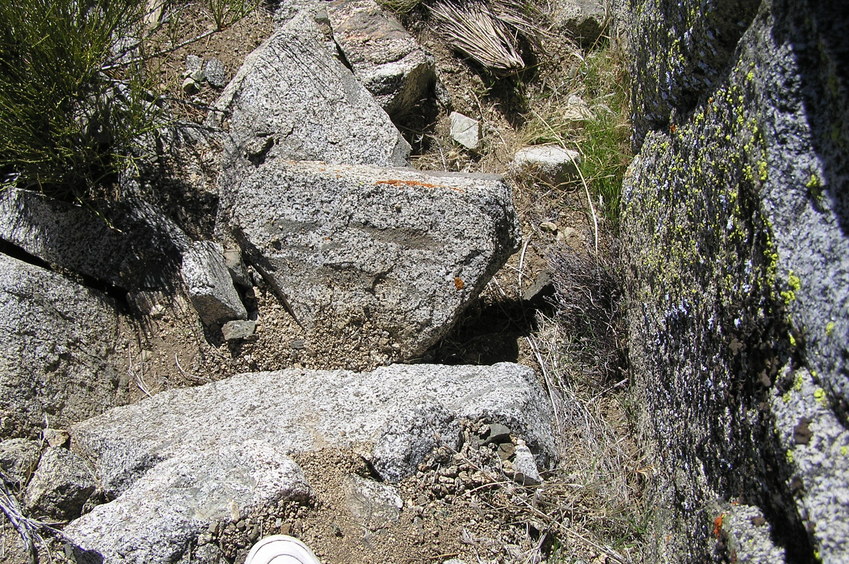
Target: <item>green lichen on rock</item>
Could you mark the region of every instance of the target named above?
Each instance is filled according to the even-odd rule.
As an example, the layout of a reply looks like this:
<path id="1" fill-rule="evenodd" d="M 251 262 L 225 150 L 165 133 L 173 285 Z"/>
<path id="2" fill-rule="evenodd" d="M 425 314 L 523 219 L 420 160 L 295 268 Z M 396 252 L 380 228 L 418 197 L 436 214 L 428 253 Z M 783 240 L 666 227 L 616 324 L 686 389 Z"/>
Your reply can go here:
<path id="1" fill-rule="evenodd" d="M 635 139 L 642 149 L 628 171 L 623 189 L 622 238 L 628 274 L 630 358 L 658 453 L 658 498 L 665 509 L 657 513 L 658 558 L 696 562 L 712 557 L 710 503 L 745 493 L 747 503 L 761 508 L 791 560 L 810 560 L 818 550 L 823 559 L 848 559 L 849 533 L 820 534 L 815 510 L 824 503 L 796 490 L 792 479 L 806 450 L 780 439 L 788 429 L 774 426 L 775 409 L 795 406 L 806 385 L 778 374 L 779 366 L 807 366 L 816 384 L 808 400 L 830 413 L 849 413 L 849 321 L 849 256 L 847 182 L 849 167 L 839 154 L 849 148 L 848 78 L 836 54 L 848 43 L 849 31 L 829 6 L 786 0 L 706 2 L 637 1 L 629 40 L 633 67 L 634 81 Z M 691 18 L 692 10 L 704 12 L 703 22 Z M 830 473 L 824 480 L 833 486 L 841 481 Z M 836 447 L 823 456 L 840 456 Z"/>

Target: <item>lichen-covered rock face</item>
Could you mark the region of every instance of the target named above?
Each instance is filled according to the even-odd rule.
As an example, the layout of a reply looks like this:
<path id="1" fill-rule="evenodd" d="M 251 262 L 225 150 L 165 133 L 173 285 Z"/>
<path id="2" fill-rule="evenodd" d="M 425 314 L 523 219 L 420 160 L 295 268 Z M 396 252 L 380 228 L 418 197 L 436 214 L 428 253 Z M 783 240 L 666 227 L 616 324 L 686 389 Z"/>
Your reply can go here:
<path id="1" fill-rule="evenodd" d="M 808 561 L 816 555 L 829 562 L 848 559 L 849 533 L 831 523 L 849 518 L 845 499 L 849 492 L 842 456 L 846 456 L 845 412 L 849 393 L 849 257 L 846 147 L 849 143 L 846 58 L 849 30 L 837 7 L 776 0 L 755 5 L 733 1 L 708 3 L 651 1 L 635 3 L 630 44 L 633 69 L 636 139 L 646 138 L 626 177 L 623 196 L 622 234 L 628 272 L 630 359 L 644 394 L 646 416 L 657 442 L 660 508 L 656 515 L 659 558 L 701 561 L 731 545 L 712 540 L 715 500 L 732 499 L 760 508 L 790 561 Z M 794 401 L 805 389 L 819 395 L 809 402 Z M 811 375 L 810 387 L 794 385 L 800 373 Z"/>
<path id="2" fill-rule="evenodd" d="M 110 361 L 118 341 L 118 316 L 112 304 L 104 297 L 57 274 L 0 254 L 0 437 L 37 437 L 44 426 L 63 427 L 95 415 L 121 402 L 121 378 L 117 367 Z"/>

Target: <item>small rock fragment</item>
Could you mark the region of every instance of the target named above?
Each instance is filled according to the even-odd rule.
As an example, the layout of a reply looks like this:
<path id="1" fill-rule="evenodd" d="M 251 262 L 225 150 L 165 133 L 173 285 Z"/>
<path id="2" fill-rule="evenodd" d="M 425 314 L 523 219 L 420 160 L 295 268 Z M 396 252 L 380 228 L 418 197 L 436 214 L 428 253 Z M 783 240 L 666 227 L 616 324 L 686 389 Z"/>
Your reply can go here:
<path id="1" fill-rule="evenodd" d="M 190 95 L 196 93 L 198 90 L 198 83 L 191 77 L 186 77 L 183 82 L 181 86 L 182 89 L 185 94 Z"/>
<path id="2" fill-rule="evenodd" d="M 211 58 L 206 63 L 204 67 L 204 74 L 207 81 L 210 85 L 216 88 L 222 88 L 226 86 L 227 82 L 227 73 L 223 63 L 218 58 Z"/>
<path id="3" fill-rule="evenodd" d="M 252 320 L 235 320 L 225 323 L 222 327 L 222 333 L 226 341 L 246 340 L 254 336 L 256 327 L 256 321 Z"/>
<path id="4" fill-rule="evenodd" d="M 510 168 L 516 172 L 534 174 L 541 180 L 554 184 L 562 183 L 577 175 L 577 167 L 581 161 L 580 153 L 576 151 L 565 149 L 556 145 L 541 145 L 523 148 L 516 152 Z"/>
<path id="5" fill-rule="evenodd" d="M 511 432 L 510 428 L 502 424 L 496 423 L 488 424 L 484 429 L 485 432 L 484 437 L 484 444 L 510 442 L 510 436 Z"/>
<path id="6" fill-rule="evenodd" d="M 185 62 L 186 70 L 186 77 L 197 71 L 201 69 L 203 64 L 203 59 L 199 56 L 191 54 L 186 56 Z"/>
<path id="7" fill-rule="evenodd" d="M 394 522 L 398 522 L 403 503 L 395 487 L 377 482 L 357 475 L 348 475 L 344 481 L 345 502 L 348 509 L 360 525 L 365 528 L 374 531 L 385 527 Z"/>
<path id="8" fill-rule="evenodd" d="M 525 485 L 537 485 L 542 483 L 542 478 L 537 468 L 534 457 L 530 450 L 521 439 L 515 449 L 515 457 L 512 463 L 513 470 L 512 479 L 518 483 Z"/>
<path id="9" fill-rule="evenodd" d="M 540 223 L 540 229 L 545 232 L 550 233 L 557 233 L 559 229 L 556 223 L 548 221 Z"/>
<path id="10" fill-rule="evenodd" d="M 67 430 L 59 429 L 46 429 L 42 432 L 42 436 L 46 443 L 51 447 L 67 447 L 70 440 L 70 435 Z"/>
<path id="11" fill-rule="evenodd" d="M 247 312 L 232 282 L 230 274 L 224 261 L 223 247 L 217 243 L 209 241 L 200 241 L 192 244 L 183 257 L 182 276 L 188 288 L 189 298 L 205 324 L 212 325 L 235 319 L 247 319 Z"/>
<path id="12" fill-rule="evenodd" d="M 28 509 L 38 515 L 58 519 L 69 519 L 80 515 L 83 505 L 95 490 L 96 485 L 94 477 L 84 460 L 64 448 L 50 447 L 44 451 L 39 464 L 27 488 L 25 499 Z"/>
<path id="13" fill-rule="evenodd" d="M 478 121 L 457 112 L 451 112 L 450 117 L 451 123 L 450 134 L 453 140 L 468 149 L 475 150 L 479 148 L 480 144 L 480 125 Z"/>

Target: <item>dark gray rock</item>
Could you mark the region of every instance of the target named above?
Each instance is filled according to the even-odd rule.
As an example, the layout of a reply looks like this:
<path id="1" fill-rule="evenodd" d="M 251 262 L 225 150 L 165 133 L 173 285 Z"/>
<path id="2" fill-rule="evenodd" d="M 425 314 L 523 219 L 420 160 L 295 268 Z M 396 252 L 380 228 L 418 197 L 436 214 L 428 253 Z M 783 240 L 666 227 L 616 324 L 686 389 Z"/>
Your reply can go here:
<path id="1" fill-rule="evenodd" d="M 189 554 L 201 534 L 207 531 L 211 525 L 235 523 L 263 508 L 274 508 L 289 501 L 303 502 L 310 496 L 310 489 L 300 468 L 271 442 L 246 441 L 226 444 L 203 445 L 152 465 L 149 471 L 113 501 L 99 506 L 67 526 L 63 531 L 67 539 L 76 547 L 102 557 L 105 562 L 148 563 L 174 562 Z M 218 554 L 214 551 L 204 551 L 201 555 L 211 559 L 200 561 L 214 562 Z"/>
<path id="2" fill-rule="evenodd" d="M 231 320 L 247 318 L 247 312 L 233 284 L 230 272 L 225 263 L 223 245 L 210 241 L 200 241 L 192 244 L 184 255 L 181 274 L 186 285 L 189 297 L 196 310 L 205 324 L 210 325 L 220 324 Z"/>
<path id="3" fill-rule="evenodd" d="M 326 47 L 313 19 L 308 13 L 299 13 L 281 27 L 250 55 L 220 97 L 212 115 L 213 122 L 220 122 L 230 132 L 224 163 L 225 185 L 237 183 L 245 173 L 244 169 L 275 158 L 291 160 L 319 160 L 334 163 L 371 164 L 385 166 L 405 166 L 411 148 L 370 94 Z"/>
<path id="4" fill-rule="evenodd" d="M 657 559 L 707 559 L 713 552 L 711 503 L 744 493 L 747 504 L 760 507 L 788 561 L 845 561 L 849 556 L 847 485 L 845 413 L 849 400 L 849 261 L 847 167 L 844 148 L 849 144 L 849 75 L 844 71 L 849 24 L 837 5 L 777 0 L 765 2 L 708 2 L 637 2 L 631 42 L 637 137 L 648 131 L 640 153 L 627 173 L 623 196 L 622 234 L 628 272 L 630 364 L 639 381 L 647 421 L 658 444 Z"/>
<path id="5" fill-rule="evenodd" d="M 410 112 L 419 101 L 427 97 L 428 92 L 435 79 L 434 61 L 405 29 L 397 18 L 386 12 L 373 0 L 338 0 L 328 5 L 327 12 L 335 41 L 343 53 L 355 76 L 376 99 L 383 109 L 391 116 L 402 116 Z"/>
<path id="6" fill-rule="evenodd" d="M 84 460 L 63 448 L 50 447 L 43 452 L 38 466 L 27 487 L 25 501 L 28 510 L 34 515 L 45 518 L 64 520 L 80 516 L 84 504 L 96 489 L 96 485 L 93 473 Z"/>
<path id="7" fill-rule="evenodd" d="M 553 6 L 551 15 L 554 28 L 574 39 L 584 47 L 592 47 L 607 31 L 610 18 L 604 2 L 597 0 L 558 0 Z"/>
<path id="8" fill-rule="evenodd" d="M 375 351 L 374 363 L 386 364 L 419 355 L 448 331 L 462 309 L 475 298 L 518 245 L 519 232 L 509 189 L 500 177 L 438 173 L 360 166 L 333 166 L 322 163 L 288 163 L 280 160 L 265 164 L 222 195 L 220 229 L 230 229 L 255 267 L 264 271 L 269 284 L 285 297 L 295 318 L 305 330 L 308 340 L 323 346 L 337 345 L 338 355 L 353 356 L 361 348 Z"/>
<path id="9" fill-rule="evenodd" d="M 15 438 L 0 442 L 0 470 L 13 486 L 22 487 L 26 485 L 37 466 L 41 452 L 41 447 L 37 441 L 20 438 Z"/>
<path id="10" fill-rule="evenodd" d="M 97 414 L 119 403 L 122 397 L 121 374 L 111 358 L 118 345 L 118 316 L 110 300 L 57 274 L 0 254 L 0 437 L 19 436 L 38 437 L 44 425 L 63 427 Z"/>
<path id="11" fill-rule="evenodd" d="M 227 71 L 222 62 L 216 58 L 211 58 L 204 64 L 204 76 L 207 82 L 212 86 L 216 88 L 224 88 L 227 83 Z"/>
<path id="12" fill-rule="evenodd" d="M 96 280 L 128 290 L 169 288 L 179 264 L 179 256 L 190 242 L 184 233 L 159 211 L 143 201 L 131 199 L 120 203 L 94 203 L 89 208 L 55 200 L 35 192 L 8 187 L 0 192 L 0 238 L 47 262 Z"/>

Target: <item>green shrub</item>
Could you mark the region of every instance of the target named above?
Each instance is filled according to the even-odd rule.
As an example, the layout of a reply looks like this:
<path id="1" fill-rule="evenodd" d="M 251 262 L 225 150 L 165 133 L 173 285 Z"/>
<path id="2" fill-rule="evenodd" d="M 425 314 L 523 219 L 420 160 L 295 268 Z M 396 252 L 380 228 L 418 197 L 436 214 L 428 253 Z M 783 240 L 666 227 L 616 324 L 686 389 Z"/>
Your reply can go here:
<path id="1" fill-rule="evenodd" d="M 146 69 L 147 61 L 157 53 L 152 39 L 159 29 L 145 20 L 151 5 L 145 0 L 17 0 L 0 2 L 0 175 L 0 182 L 40 190 L 49 195 L 67 199 L 86 199 L 103 190 L 137 156 L 141 137 L 157 126 L 163 113 Z M 245 15 L 254 4 L 241 0 L 208 0 L 217 30 Z"/>

